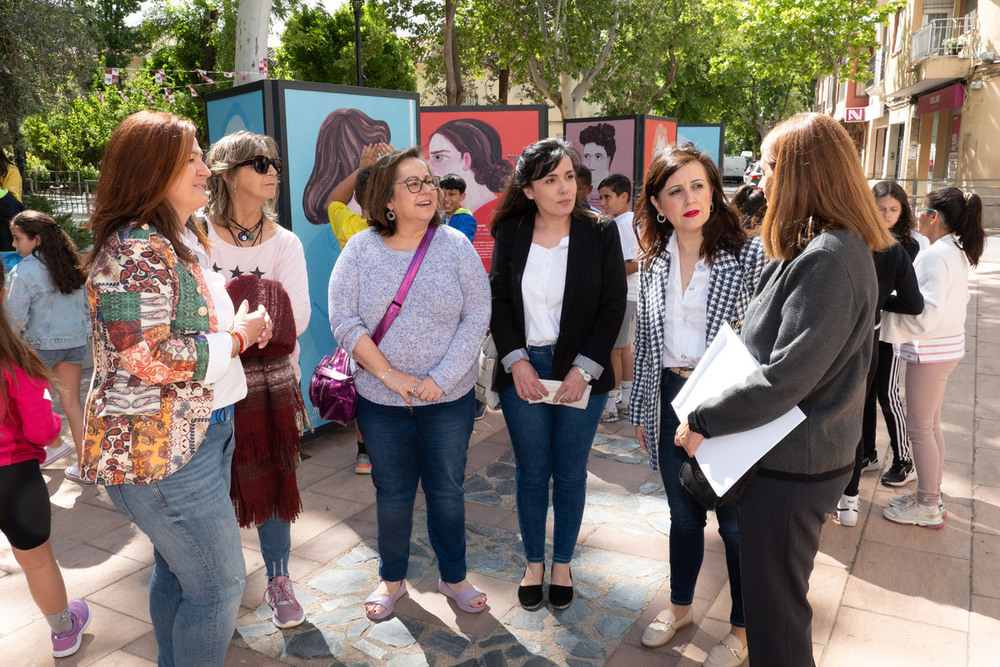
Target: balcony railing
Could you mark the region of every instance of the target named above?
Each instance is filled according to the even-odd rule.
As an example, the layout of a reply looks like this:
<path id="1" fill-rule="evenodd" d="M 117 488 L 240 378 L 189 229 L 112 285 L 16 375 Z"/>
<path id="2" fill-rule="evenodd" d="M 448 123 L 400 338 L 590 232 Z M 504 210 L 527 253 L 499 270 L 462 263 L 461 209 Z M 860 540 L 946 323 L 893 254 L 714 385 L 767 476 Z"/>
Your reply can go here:
<path id="1" fill-rule="evenodd" d="M 931 57 L 955 57 L 962 56 L 967 57 L 972 52 L 975 23 L 974 17 L 962 17 L 964 18 L 936 19 L 931 21 L 913 35 L 910 50 L 911 62 L 915 63 Z"/>
<path id="2" fill-rule="evenodd" d="M 883 84 L 885 70 L 886 56 L 885 52 L 881 49 L 870 57 L 868 64 L 868 69 L 869 77 L 866 82 L 866 91 L 871 90 L 874 86 Z"/>

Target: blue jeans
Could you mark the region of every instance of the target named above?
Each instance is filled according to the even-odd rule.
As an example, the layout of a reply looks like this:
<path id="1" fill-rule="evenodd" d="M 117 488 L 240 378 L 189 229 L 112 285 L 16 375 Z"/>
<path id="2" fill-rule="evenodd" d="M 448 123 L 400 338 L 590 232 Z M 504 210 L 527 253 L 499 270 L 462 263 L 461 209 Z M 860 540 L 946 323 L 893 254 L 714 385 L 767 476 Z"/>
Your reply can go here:
<path id="1" fill-rule="evenodd" d="M 540 403 L 528 403 L 517 396 L 516 390 L 513 386 L 500 393 L 500 403 L 511 441 L 516 461 L 516 498 L 521 536 L 527 562 L 544 563 L 546 519 L 549 502 L 549 484 L 552 479 L 552 503 L 554 515 L 553 563 L 567 564 L 571 561 L 580 529 L 585 503 L 588 458 L 607 394 L 592 394 L 586 409 Z M 553 346 L 528 347 L 529 360 L 541 379 L 551 379 Z"/>
<path id="2" fill-rule="evenodd" d="M 153 542 L 155 563 L 149 586 L 149 608 L 158 647 L 158 664 L 162 667 L 197 665 L 222 665 L 234 631 L 245 583 L 245 567 L 236 517 L 229 495 L 232 456 L 235 442 L 232 419 L 225 422 L 211 424 L 197 452 L 180 470 L 160 481 L 144 485 L 124 484 L 105 487 L 118 512 L 140 528 Z"/>
<path id="3" fill-rule="evenodd" d="M 671 404 L 686 380 L 664 369 L 661 387 L 661 412 L 659 454 L 659 467 L 670 509 L 671 525 L 669 538 L 670 584 L 670 600 L 674 605 L 686 606 L 692 603 L 696 584 L 704 554 L 704 531 L 707 520 L 707 510 L 680 484 L 679 471 L 687 457 L 683 448 L 675 446 L 674 437 L 679 421 Z M 724 545 L 732 600 L 730 623 L 736 627 L 745 627 L 740 571 L 739 544 L 739 505 L 718 507 L 715 511 Z"/>
<path id="4" fill-rule="evenodd" d="M 475 397 L 472 390 L 455 401 L 419 406 L 388 406 L 369 401 L 359 396 L 357 422 L 372 463 L 371 475 L 376 491 L 377 536 L 380 559 L 380 577 L 387 581 L 399 581 L 406 577 L 407 571 L 415 495 L 419 483 L 425 495 L 429 540 L 437 558 L 440 578 L 447 583 L 458 583 L 466 579 L 466 545 L 465 504 L 463 483 L 469 442 L 473 429 Z"/>
<path id="5" fill-rule="evenodd" d="M 290 552 L 290 532 L 291 524 L 283 521 L 279 518 L 273 517 L 260 525 L 257 529 L 261 551 L 265 564 L 266 572 L 268 579 L 280 576 L 288 576 L 288 563 Z"/>

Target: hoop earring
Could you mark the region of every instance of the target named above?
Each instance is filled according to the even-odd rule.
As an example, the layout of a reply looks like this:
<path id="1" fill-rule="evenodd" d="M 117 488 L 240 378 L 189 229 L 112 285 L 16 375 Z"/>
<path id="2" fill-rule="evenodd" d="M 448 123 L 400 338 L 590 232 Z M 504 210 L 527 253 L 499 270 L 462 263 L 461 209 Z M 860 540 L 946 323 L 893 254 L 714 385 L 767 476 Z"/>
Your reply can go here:
<path id="1" fill-rule="evenodd" d="M 714 202 L 710 204 L 710 214 L 714 212 Z"/>
<path id="2" fill-rule="evenodd" d="M 661 224 L 666 223 L 666 218 L 664 214 L 658 213 L 656 217 L 657 222 Z"/>
<path id="3" fill-rule="evenodd" d="M 389 209 L 387 209 L 386 217 L 389 221 L 393 221 L 397 218 L 393 210 Z"/>

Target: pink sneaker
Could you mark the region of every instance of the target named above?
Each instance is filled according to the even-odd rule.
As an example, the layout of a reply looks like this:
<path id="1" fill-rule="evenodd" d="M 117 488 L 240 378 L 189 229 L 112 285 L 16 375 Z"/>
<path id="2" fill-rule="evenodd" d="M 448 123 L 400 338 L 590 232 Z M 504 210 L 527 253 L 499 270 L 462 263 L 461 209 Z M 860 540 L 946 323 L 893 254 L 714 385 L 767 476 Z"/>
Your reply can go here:
<path id="1" fill-rule="evenodd" d="M 58 658 L 71 656 L 78 651 L 82 643 L 84 629 L 88 627 L 91 620 L 91 613 L 88 603 L 81 599 L 72 600 L 68 605 L 72 626 L 70 630 L 61 634 L 52 633 L 51 637 L 53 648 L 53 656 Z"/>
<path id="2" fill-rule="evenodd" d="M 291 580 L 286 576 L 279 576 L 270 580 L 265 593 L 265 601 L 273 610 L 272 622 L 279 628 L 288 628 L 300 625 L 305 620 L 305 612 L 295 596 Z"/>

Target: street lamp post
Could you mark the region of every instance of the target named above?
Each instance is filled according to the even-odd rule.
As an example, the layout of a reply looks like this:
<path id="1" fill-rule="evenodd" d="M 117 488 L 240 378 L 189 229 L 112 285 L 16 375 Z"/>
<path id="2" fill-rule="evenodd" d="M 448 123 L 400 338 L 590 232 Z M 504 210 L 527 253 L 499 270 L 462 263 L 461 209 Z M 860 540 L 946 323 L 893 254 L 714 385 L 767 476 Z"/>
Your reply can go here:
<path id="1" fill-rule="evenodd" d="M 360 37 L 361 39 L 361 15 L 363 7 L 363 0 L 351 0 L 351 4 L 353 9 L 355 24 L 355 40 L 356 62 L 357 86 L 363 86 L 363 80 Z"/>

